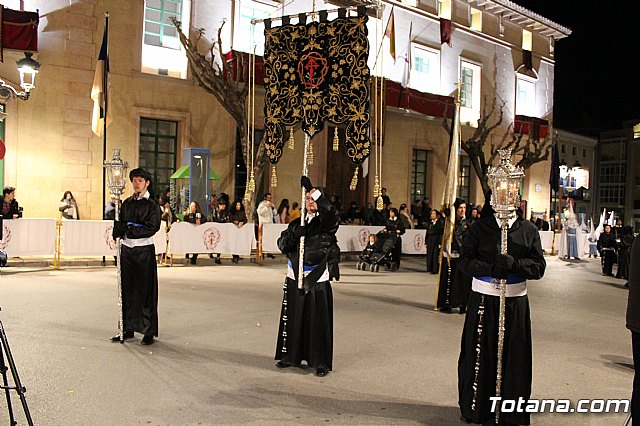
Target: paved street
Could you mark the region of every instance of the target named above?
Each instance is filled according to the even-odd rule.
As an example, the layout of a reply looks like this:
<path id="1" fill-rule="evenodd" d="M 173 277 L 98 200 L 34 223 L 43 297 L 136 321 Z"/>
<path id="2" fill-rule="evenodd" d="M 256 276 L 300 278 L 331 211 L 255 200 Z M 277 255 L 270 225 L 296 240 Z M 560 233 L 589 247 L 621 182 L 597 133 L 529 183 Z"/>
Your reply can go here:
<path id="1" fill-rule="evenodd" d="M 27 387 L 27 400 L 36 425 L 78 425 L 343 424 L 409 424 L 460 425 L 457 403 L 457 363 L 463 316 L 433 312 L 436 276 L 424 273 L 423 258 L 407 259 L 398 272 L 358 272 L 349 261 L 342 262 L 342 281 L 334 285 L 335 315 L 334 371 L 325 378 L 314 377 L 312 370 L 276 370 L 273 360 L 285 267 L 282 256 L 259 267 L 245 259 L 235 266 L 227 258 L 220 267 L 204 256 L 197 266 L 160 267 L 159 340 L 151 347 L 140 346 L 140 335 L 123 345 L 108 342 L 117 329 L 116 275 L 114 266 L 67 267 L 59 271 L 30 266 L 11 266 L 0 271 L 0 313 L 23 384 Z M 629 398 L 631 390 L 632 370 L 630 335 L 624 324 L 627 294 L 622 281 L 599 275 L 599 259 L 568 262 L 549 257 L 546 278 L 529 284 L 533 333 L 533 399 Z M 532 416 L 533 425 L 623 424 L 626 414 L 547 414 Z M 0 399 L 0 423 L 6 424 L 5 400 Z M 18 398 L 14 395 L 14 410 L 23 415 Z"/>

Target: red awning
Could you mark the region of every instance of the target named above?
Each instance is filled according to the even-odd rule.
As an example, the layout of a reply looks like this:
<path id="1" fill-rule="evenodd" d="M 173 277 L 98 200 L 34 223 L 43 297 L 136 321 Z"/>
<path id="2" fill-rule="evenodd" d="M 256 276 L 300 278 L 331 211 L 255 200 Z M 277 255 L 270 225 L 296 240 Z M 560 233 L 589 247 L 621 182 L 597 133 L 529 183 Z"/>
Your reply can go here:
<path id="1" fill-rule="evenodd" d="M 521 115 L 516 115 L 514 121 L 514 133 L 519 133 L 527 135 L 531 135 L 532 139 L 543 139 L 547 136 L 548 128 L 548 120 L 532 117 Z"/>
<path id="2" fill-rule="evenodd" d="M 248 53 L 231 50 L 223 55 L 224 62 L 223 66 L 223 70 L 225 77 L 229 69 L 231 75 L 231 79 L 235 81 L 245 82 L 248 78 L 249 64 L 249 55 Z M 264 60 L 262 56 L 255 55 L 255 84 L 263 86 L 264 76 Z"/>
<path id="3" fill-rule="evenodd" d="M 0 61 L 2 60 L 1 53 L 3 49 L 11 49 L 36 52 L 38 48 L 38 29 L 39 17 L 37 12 L 16 11 L 2 6 L 0 8 Z"/>
<path id="4" fill-rule="evenodd" d="M 402 88 L 400 84 L 393 81 L 385 80 L 386 104 L 387 107 L 395 107 L 402 108 L 418 112 L 431 117 L 443 117 L 452 118 L 454 107 L 454 101 L 453 97 L 445 96 L 422 92 L 412 89 Z"/>

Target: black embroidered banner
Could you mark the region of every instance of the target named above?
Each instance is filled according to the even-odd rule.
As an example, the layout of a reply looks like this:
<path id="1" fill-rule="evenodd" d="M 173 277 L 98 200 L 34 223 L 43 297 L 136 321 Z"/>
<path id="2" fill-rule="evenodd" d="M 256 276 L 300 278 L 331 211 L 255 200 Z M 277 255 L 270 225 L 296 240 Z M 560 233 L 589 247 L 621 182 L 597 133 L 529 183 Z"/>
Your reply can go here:
<path id="1" fill-rule="evenodd" d="M 347 154 L 353 163 L 360 164 L 368 157 L 370 150 L 369 130 L 370 86 L 370 73 L 367 63 L 369 48 L 366 23 L 368 19 L 365 8 L 360 8 L 356 17 L 345 17 L 344 11 L 333 21 L 323 20 L 306 24 L 302 21 L 298 24 L 270 28 L 270 21 L 265 22 L 264 84 L 265 92 L 265 128 L 267 135 L 266 150 L 271 163 L 275 164 L 279 161 L 286 138 L 285 133 L 290 127 L 300 124 L 304 132 L 312 137 L 323 129 L 325 120 L 345 128 Z"/>

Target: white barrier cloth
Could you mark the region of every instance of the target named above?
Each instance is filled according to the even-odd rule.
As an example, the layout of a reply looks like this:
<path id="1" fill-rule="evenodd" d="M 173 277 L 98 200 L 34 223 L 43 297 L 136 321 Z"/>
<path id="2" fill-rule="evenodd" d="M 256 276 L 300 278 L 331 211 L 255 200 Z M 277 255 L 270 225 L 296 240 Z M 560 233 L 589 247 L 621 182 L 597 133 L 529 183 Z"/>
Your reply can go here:
<path id="1" fill-rule="evenodd" d="M 22 218 L 22 219 L 3 220 L 3 237 L 0 241 L 0 249 L 4 249 L 9 257 L 26 256 L 53 255 L 55 251 L 56 231 L 56 219 Z"/>
<path id="2" fill-rule="evenodd" d="M 384 228 L 383 226 L 369 226 L 347 225 L 341 225 L 338 229 L 336 235 L 339 247 L 341 252 L 361 252 L 366 246 L 370 234 L 375 234 Z M 410 229 L 402 237 L 402 253 L 407 254 L 426 254 L 425 239 L 425 230 L 414 230 Z M 277 241 L 281 234 L 286 228 L 287 224 L 265 224 L 263 227 L 262 242 L 264 252 L 273 253 L 280 253 L 277 245 Z"/>
<path id="3" fill-rule="evenodd" d="M 61 240 L 61 254 L 65 256 L 84 256 L 88 257 L 97 256 L 116 256 L 116 244 L 112 237 L 113 221 L 105 220 L 69 220 L 67 221 L 62 221 Z M 162 221 L 160 230 L 155 234 L 153 238 L 156 254 L 165 253 L 167 244 L 166 239 L 165 223 Z"/>
<path id="4" fill-rule="evenodd" d="M 190 253 L 216 253 L 242 255 L 250 255 L 252 245 L 255 240 L 254 229 L 253 224 L 246 224 L 239 229 L 232 223 L 216 223 L 208 222 L 200 225 L 196 225 L 186 222 L 180 222 L 172 224 L 169 234 L 169 253 L 173 254 Z"/>

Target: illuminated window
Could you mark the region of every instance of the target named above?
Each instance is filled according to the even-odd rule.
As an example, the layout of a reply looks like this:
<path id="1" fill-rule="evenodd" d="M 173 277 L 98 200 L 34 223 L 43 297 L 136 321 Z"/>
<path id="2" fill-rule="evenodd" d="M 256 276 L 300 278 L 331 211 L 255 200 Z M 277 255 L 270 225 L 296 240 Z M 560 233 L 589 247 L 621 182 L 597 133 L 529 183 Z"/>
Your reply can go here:
<path id="1" fill-rule="evenodd" d="M 460 79 L 462 83 L 461 100 L 461 122 L 470 124 L 475 127 L 480 116 L 481 81 L 481 66 L 464 60 L 460 60 Z"/>
<path id="2" fill-rule="evenodd" d="M 187 31 L 190 24 L 189 20 L 191 4 L 191 0 L 144 0 L 144 29 L 141 56 L 141 71 L 146 73 L 164 75 L 179 78 L 186 78 L 187 70 L 187 59 L 180 42 L 177 28 L 168 20 L 173 17 L 182 22 L 182 31 Z"/>
<path id="3" fill-rule="evenodd" d="M 470 8 L 470 28 L 471 28 L 477 31 L 482 31 L 482 13 L 479 9 Z"/>
<path id="4" fill-rule="evenodd" d="M 252 36 L 256 55 L 263 55 L 264 51 L 264 23 L 251 24 L 252 19 L 266 19 L 277 10 L 279 4 L 273 1 L 265 0 L 258 1 L 252 0 L 238 0 L 234 2 L 235 6 L 234 23 L 234 34 L 232 46 L 234 50 L 243 52 L 252 53 L 253 49 L 251 42 Z"/>
<path id="5" fill-rule="evenodd" d="M 468 203 L 470 202 L 470 187 L 471 169 L 470 158 L 465 155 L 460 155 L 459 171 L 458 192 L 458 197 L 464 200 Z"/>
<path id="6" fill-rule="evenodd" d="M 450 0 L 438 0 L 437 4 L 438 6 L 438 17 L 446 19 L 451 20 L 452 14 L 452 1 Z"/>
<path id="7" fill-rule="evenodd" d="M 440 55 L 439 51 L 417 44 L 412 44 L 412 73 L 410 81 L 410 87 L 421 92 L 439 93 L 440 87 Z"/>
<path id="8" fill-rule="evenodd" d="M 139 166 L 152 173 L 155 188 L 162 189 L 169 187 L 169 179 L 176 169 L 176 159 L 178 143 L 178 122 L 174 121 L 159 120 L 148 118 L 140 118 Z"/>
<path id="9" fill-rule="evenodd" d="M 525 50 L 532 51 L 532 34 L 530 31 L 523 29 L 522 32 L 522 49 Z"/>
<path id="10" fill-rule="evenodd" d="M 535 87 L 535 80 L 527 78 L 523 76 L 517 75 L 516 92 L 516 115 L 523 115 L 532 117 L 536 116 Z"/>
<path id="11" fill-rule="evenodd" d="M 640 138 L 640 123 L 635 125 L 634 125 L 633 129 L 634 139 L 636 139 Z"/>
<path id="12" fill-rule="evenodd" d="M 412 169 L 411 190 L 411 200 L 422 199 L 427 196 L 427 167 L 428 151 L 421 149 L 413 149 Z"/>
<path id="13" fill-rule="evenodd" d="M 145 7 L 144 43 L 148 45 L 166 47 L 176 49 L 180 49 L 180 43 L 177 30 L 170 20 L 172 17 L 182 22 L 182 0 L 145 0 Z"/>

